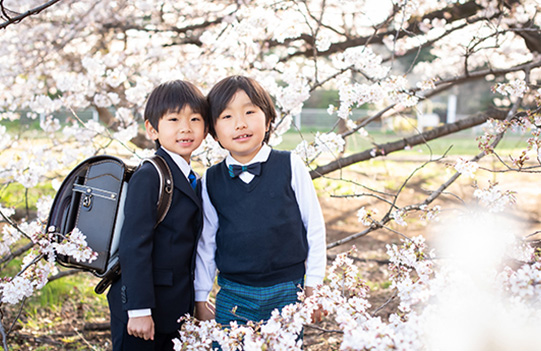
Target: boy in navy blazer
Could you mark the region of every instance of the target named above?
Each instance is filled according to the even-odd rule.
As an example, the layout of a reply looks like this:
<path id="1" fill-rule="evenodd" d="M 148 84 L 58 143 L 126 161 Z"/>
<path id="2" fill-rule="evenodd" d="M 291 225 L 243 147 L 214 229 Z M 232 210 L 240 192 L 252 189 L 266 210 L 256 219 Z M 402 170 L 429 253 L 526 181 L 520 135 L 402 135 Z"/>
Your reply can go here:
<path id="1" fill-rule="evenodd" d="M 195 186 L 194 175 L 190 165 L 190 158 L 193 151 L 199 147 L 207 133 L 205 118 L 208 108 L 207 101 L 200 91 L 190 83 L 177 80 L 165 83 L 155 88 L 148 99 L 144 113 L 145 125 L 148 135 L 155 141 L 158 148 L 156 153 L 164 158 L 171 169 L 174 185 L 171 205 L 165 219 L 155 227 L 157 219 L 157 204 L 159 193 L 159 174 L 151 164 L 145 162 L 133 175 L 129 183 L 125 207 L 125 219 L 120 238 L 119 256 L 122 273 L 120 279 L 113 283 L 108 294 L 111 317 L 111 331 L 114 351 L 173 350 L 172 339 L 178 336 L 179 324 L 178 319 L 187 313 L 193 314 L 194 302 L 193 284 L 195 253 L 202 226 L 202 203 Z"/>

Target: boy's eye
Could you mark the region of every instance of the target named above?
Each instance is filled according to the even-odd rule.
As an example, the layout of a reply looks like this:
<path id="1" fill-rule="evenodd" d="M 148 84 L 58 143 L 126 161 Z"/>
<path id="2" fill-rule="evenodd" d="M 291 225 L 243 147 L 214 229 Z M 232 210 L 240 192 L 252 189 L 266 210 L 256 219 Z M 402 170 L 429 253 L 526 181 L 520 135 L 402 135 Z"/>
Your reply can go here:
<path id="1" fill-rule="evenodd" d="M 197 116 L 193 117 L 192 116 L 191 121 L 200 121 L 201 119 L 201 117 Z"/>
<path id="2" fill-rule="evenodd" d="M 226 119 L 231 118 L 231 115 L 223 115 L 222 114 L 221 119 Z"/>

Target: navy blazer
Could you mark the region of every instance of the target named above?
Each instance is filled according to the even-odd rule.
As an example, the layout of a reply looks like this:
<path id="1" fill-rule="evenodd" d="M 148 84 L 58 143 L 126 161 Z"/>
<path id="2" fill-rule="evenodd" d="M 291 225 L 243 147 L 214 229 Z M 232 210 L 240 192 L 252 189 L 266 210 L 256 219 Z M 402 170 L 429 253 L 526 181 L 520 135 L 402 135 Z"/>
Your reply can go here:
<path id="1" fill-rule="evenodd" d="M 196 247 L 201 231 L 203 218 L 200 194 L 196 194 L 186 178 L 172 159 L 162 148 L 156 152 L 165 159 L 169 166 L 173 175 L 174 189 L 171 205 L 165 219 L 154 229 L 157 217 L 157 203 L 159 191 L 159 176 L 153 165 L 145 163 L 134 173 L 129 181 L 125 206 L 125 220 L 122 228 L 119 246 L 119 256 L 122 273 L 120 279 L 113 283 L 108 293 L 108 298 L 111 314 L 125 323 L 128 321 L 127 310 L 151 308 L 156 332 L 169 333 L 179 330 L 180 324 L 176 321 L 188 312 L 193 315 L 194 303 L 194 290 L 193 285 Z"/>

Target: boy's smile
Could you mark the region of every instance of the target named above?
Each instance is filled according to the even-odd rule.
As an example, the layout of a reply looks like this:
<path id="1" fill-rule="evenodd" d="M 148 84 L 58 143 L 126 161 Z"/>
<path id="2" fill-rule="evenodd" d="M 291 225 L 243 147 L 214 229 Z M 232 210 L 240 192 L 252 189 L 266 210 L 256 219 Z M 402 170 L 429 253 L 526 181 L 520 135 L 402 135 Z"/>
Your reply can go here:
<path id="1" fill-rule="evenodd" d="M 234 140 L 244 140 L 249 138 L 253 135 L 249 134 L 242 134 L 242 135 L 235 137 Z"/>
<path id="2" fill-rule="evenodd" d="M 218 118 L 215 123 L 216 139 L 226 149 L 232 154 L 230 155 L 239 162 L 244 164 L 249 162 L 255 156 L 262 146 L 268 126 L 266 122 L 266 117 L 263 111 L 257 106 L 253 104 L 246 92 L 242 90 L 238 90 L 227 105 Z"/>
<path id="3" fill-rule="evenodd" d="M 158 126 L 158 130 L 154 129 L 148 120 L 144 122 L 150 137 L 154 140 L 158 140 L 163 148 L 169 151 L 181 155 L 189 164 L 192 152 L 199 147 L 206 135 L 206 130 L 204 121 L 202 116 L 198 113 L 193 112 L 190 106 L 186 105 L 180 112 L 167 112 L 159 121 Z"/>
<path id="4" fill-rule="evenodd" d="M 176 142 L 180 143 L 183 147 L 187 147 L 191 145 L 194 141 L 194 139 L 181 139 Z"/>

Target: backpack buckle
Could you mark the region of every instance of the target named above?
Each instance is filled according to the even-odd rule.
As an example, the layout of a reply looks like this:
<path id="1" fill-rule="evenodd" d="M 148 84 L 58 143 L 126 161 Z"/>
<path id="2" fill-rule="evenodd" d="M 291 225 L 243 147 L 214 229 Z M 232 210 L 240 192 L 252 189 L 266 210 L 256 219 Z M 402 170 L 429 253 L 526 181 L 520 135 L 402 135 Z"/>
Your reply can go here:
<path id="1" fill-rule="evenodd" d="M 92 202 L 93 196 L 90 194 L 85 194 L 82 201 L 82 205 L 85 209 L 85 210 L 89 211 L 92 207 Z"/>

